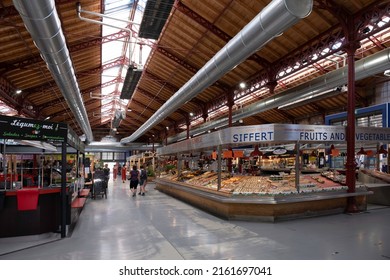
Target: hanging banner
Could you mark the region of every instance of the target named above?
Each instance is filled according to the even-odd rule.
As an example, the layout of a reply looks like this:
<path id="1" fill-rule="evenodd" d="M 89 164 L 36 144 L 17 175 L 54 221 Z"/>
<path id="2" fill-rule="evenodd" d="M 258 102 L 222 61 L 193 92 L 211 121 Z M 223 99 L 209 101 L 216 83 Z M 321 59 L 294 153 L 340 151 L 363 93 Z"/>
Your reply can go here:
<path id="1" fill-rule="evenodd" d="M 21 118 L 15 117 L 4 116 L 0 116 L 0 138 L 3 139 L 35 140 L 42 141 L 66 141 L 67 137 L 67 132 L 68 128 L 66 124 L 62 123 L 55 123 L 30 119 Z"/>

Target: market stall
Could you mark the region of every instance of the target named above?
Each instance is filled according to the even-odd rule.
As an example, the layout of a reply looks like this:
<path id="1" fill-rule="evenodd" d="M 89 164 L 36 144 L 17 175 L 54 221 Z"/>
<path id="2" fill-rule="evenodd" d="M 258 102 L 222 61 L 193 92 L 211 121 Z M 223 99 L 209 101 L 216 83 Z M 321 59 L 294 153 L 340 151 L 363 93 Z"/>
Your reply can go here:
<path id="1" fill-rule="evenodd" d="M 356 192 L 349 192 L 345 184 L 345 176 L 329 168 L 326 163 L 331 145 L 345 143 L 345 127 L 283 124 L 270 124 L 266 125 L 239 127 L 232 127 L 159 148 L 157 152 L 162 163 L 158 165 L 164 167 L 160 172 L 161 176 L 156 179 L 157 189 L 168 194 L 196 205 L 201 208 L 228 219 L 249 219 L 274 220 L 305 216 L 344 212 L 348 197 L 356 197 L 357 203 L 360 210 L 366 210 L 366 196 L 371 194 L 365 185 L 357 182 Z M 260 166 L 260 171 L 256 173 L 231 172 L 227 166 L 228 162 L 224 157 L 226 151 L 244 150 L 249 147 L 253 149 L 257 144 L 262 155 L 249 153 L 249 161 L 264 164 L 263 157 L 266 152 L 273 149 L 274 165 Z M 387 143 L 390 139 L 390 129 L 384 128 L 357 128 L 356 139 L 360 146 L 370 143 Z M 192 158 L 201 158 L 209 164 L 191 164 Z M 312 159 L 313 167 L 305 163 L 305 158 Z M 187 168 L 191 166 L 198 166 L 198 168 Z M 283 158 L 286 153 L 291 154 Z M 212 162 L 209 158 L 216 158 Z M 204 167 L 215 166 L 210 169 Z"/>
<path id="2" fill-rule="evenodd" d="M 148 173 L 148 178 L 153 177 L 155 176 L 156 164 L 156 159 L 157 157 L 155 152 L 144 152 L 142 153 L 133 155 L 128 157 L 127 160 L 128 165 L 127 168 L 128 171 L 131 170 L 132 166 L 137 166 L 137 169 L 140 169 L 141 165 L 145 167 Z"/>
<path id="3" fill-rule="evenodd" d="M 0 191 L 3 202 L 0 208 L 0 237 L 18 236 L 44 233 L 49 232 L 61 232 L 61 237 L 65 237 L 69 226 L 75 221 L 75 211 L 72 207 L 83 188 L 84 182 L 82 174 L 82 167 L 83 159 L 79 153 L 84 151 L 84 146 L 76 134 L 65 124 L 34 120 L 15 117 L 0 116 L 0 122 L 2 129 L 0 135 L 1 156 L 0 175 Z M 69 154 L 73 154 L 74 161 L 70 159 Z"/>

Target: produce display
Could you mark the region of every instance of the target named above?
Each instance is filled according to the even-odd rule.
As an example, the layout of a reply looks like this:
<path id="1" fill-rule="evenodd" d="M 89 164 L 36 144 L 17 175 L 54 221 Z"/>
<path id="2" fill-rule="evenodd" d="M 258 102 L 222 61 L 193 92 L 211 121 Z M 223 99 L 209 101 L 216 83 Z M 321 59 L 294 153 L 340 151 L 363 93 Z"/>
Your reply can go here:
<path id="1" fill-rule="evenodd" d="M 390 183 L 390 174 L 382 172 L 375 170 L 371 170 L 366 169 L 362 170 L 363 173 L 381 181 L 386 183 Z"/>
<path id="2" fill-rule="evenodd" d="M 262 195 L 291 194 L 298 193 L 296 182 L 295 174 L 280 173 L 280 175 L 262 176 L 250 176 L 238 175 L 232 176 L 228 173 L 221 173 L 221 186 L 220 191 L 234 195 Z M 315 192 L 331 190 L 348 189 L 345 185 L 345 176 L 331 172 L 319 174 L 308 174 L 299 176 L 299 192 Z M 182 171 L 179 177 L 176 171 L 172 170 L 169 173 L 161 174 L 161 178 L 175 181 L 182 182 L 186 185 L 207 189 L 217 190 L 218 178 L 218 173 L 211 171 Z"/>

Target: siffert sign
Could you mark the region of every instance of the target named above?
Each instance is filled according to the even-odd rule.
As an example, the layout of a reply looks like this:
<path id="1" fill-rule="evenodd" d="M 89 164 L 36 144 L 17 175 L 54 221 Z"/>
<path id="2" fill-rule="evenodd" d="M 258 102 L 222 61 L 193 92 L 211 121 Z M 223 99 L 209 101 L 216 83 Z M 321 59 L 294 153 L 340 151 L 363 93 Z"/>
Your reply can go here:
<path id="1" fill-rule="evenodd" d="M 44 141 L 66 141 L 67 137 L 67 125 L 63 123 L 55 123 L 15 117 L 4 116 L 0 116 L 0 138 L 5 139 L 33 140 Z"/>

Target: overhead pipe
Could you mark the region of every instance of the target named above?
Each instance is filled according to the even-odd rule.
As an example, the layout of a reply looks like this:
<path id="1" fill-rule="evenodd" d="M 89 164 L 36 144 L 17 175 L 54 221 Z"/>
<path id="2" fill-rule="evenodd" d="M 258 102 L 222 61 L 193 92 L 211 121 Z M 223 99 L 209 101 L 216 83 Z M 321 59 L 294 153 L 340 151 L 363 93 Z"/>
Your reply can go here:
<path id="1" fill-rule="evenodd" d="M 348 66 L 344 66 L 300 85 L 270 97 L 266 98 L 242 108 L 239 112 L 233 114 L 232 118 L 233 122 L 239 121 L 241 119 L 246 118 L 265 111 L 273 109 L 298 100 L 308 98 L 314 94 L 329 90 L 346 84 L 348 77 Z M 390 48 L 388 48 L 355 62 L 355 73 L 356 81 L 375 75 L 379 74 L 390 68 Z M 193 134 L 197 134 L 212 130 L 217 127 L 227 126 L 228 118 L 223 118 L 204 124 L 190 131 Z M 186 133 L 180 133 L 175 136 L 168 139 L 169 144 L 184 137 Z M 326 94 L 322 97 L 327 98 Z"/>
<path id="2" fill-rule="evenodd" d="M 162 147 L 162 145 L 158 143 L 152 143 L 148 144 L 142 143 L 138 143 L 134 142 L 129 145 L 125 145 L 121 144 L 118 142 L 91 142 L 90 144 L 85 147 L 85 152 L 125 152 L 131 150 L 146 151 L 150 151 L 154 148 L 155 149 L 161 147 Z"/>
<path id="3" fill-rule="evenodd" d="M 114 25 L 108 24 L 104 22 L 103 23 L 103 19 L 101 21 L 97 20 L 95 20 L 81 16 L 81 13 L 89 14 L 90 15 L 97 16 L 102 18 L 107 18 L 111 20 L 122 22 L 127 24 L 128 25 L 140 25 L 140 24 L 133 21 L 124 20 L 109 16 L 103 14 L 90 11 L 83 10 L 81 7 L 81 3 L 77 1 L 76 6 L 76 11 L 79 19 L 88 22 L 104 26 L 106 26 L 114 28 L 123 30 L 128 32 L 130 33 L 134 32 L 130 29 L 125 27 L 121 27 Z"/>
<path id="4" fill-rule="evenodd" d="M 132 142 L 161 122 L 172 113 L 179 109 L 182 105 L 189 101 L 215 82 L 236 66 L 258 50 L 275 37 L 279 36 L 282 32 L 290 27 L 303 18 L 309 15 L 312 9 L 313 4 L 313 0 L 273 0 L 270 4 L 265 7 L 261 12 L 234 37 L 212 58 L 185 84 L 166 102 L 140 127 L 130 136 L 121 139 L 121 143 L 125 143 Z"/>
<path id="5" fill-rule="evenodd" d="M 13 0 L 14 5 L 21 16 L 26 27 L 46 63 L 49 70 L 72 112 L 85 135 L 88 143 L 93 140 L 93 136 L 87 113 L 84 105 L 78 84 L 76 79 L 75 72 L 69 53 L 61 26 L 61 22 L 56 9 L 54 0 L 42 0 L 38 1 L 24 0 Z"/>

